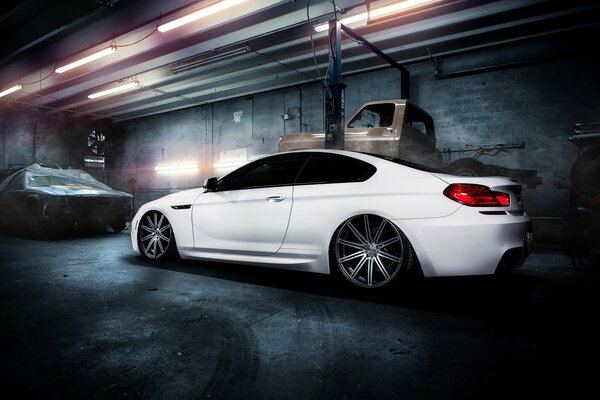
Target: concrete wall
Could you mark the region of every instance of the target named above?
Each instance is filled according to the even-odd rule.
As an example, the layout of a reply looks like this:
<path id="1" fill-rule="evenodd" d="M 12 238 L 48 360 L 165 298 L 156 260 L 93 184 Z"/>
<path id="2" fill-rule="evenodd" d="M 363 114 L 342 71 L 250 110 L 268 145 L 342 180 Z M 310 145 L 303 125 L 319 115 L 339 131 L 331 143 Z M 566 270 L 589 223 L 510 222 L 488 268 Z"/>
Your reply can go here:
<path id="1" fill-rule="evenodd" d="M 79 167 L 82 163 L 86 148 L 86 140 L 88 132 L 87 125 L 59 117 L 44 117 L 37 114 L 21 111 L 2 104 L 0 111 L 0 169 L 18 168 L 30 165 L 35 162 L 50 165 L 58 165 L 62 167 Z"/>

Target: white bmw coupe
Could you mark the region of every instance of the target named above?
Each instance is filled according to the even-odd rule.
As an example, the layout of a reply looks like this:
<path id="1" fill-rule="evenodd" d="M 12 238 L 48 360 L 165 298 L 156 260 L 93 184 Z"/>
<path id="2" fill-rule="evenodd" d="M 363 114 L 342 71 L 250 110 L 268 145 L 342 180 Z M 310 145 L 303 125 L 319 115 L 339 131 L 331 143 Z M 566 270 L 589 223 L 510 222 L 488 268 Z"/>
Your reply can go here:
<path id="1" fill-rule="evenodd" d="M 490 274 L 511 269 L 524 262 L 531 245 L 531 221 L 521 206 L 521 185 L 505 177 L 468 177 L 448 175 L 435 170 L 399 160 L 355 152 L 328 150 L 301 150 L 276 154 L 255 160 L 219 179 L 208 178 L 203 187 L 172 194 L 143 205 L 133 218 L 131 236 L 133 249 L 150 259 L 165 259 L 177 253 L 184 259 L 211 260 L 269 266 L 321 273 L 339 272 L 349 282 L 364 288 L 383 288 L 399 283 L 412 268 L 420 268 L 425 277 Z"/>

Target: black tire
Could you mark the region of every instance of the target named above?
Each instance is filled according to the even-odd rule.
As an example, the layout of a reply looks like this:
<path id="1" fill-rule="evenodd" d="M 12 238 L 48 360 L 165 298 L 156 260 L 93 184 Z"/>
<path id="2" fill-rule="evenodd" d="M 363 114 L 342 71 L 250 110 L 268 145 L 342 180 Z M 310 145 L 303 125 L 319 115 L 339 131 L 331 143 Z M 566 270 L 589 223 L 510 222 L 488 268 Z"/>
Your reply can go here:
<path id="1" fill-rule="evenodd" d="M 471 177 L 482 176 L 486 174 L 486 168 L 484 164 L 474 159 L 468 158 L 464 158 L 455 161 L 443 168 L 444 171 L 451 174 L 461 176 L 467 176 Z"/>
<path id="2" fill-rule="evenodd" d="M 115 232 L 120 232 L 126 229 L 127 225 L 126 221 L 125 220 L 121 220 L 119 221 L 113 222 L 109 224 L 110 228 Z"/>
<path id="3" fill-rule="evenodd" d="M 153 260 L 165 260 L 173 257 L 177 252 L 175 238 L 171 225 L 166 216 L 158 211 L 150 211 L 142 217 L 139 223 L 138 234 L 138 246 L 141 254 L 147 258 Z"/>
<path id="4" fill-rule="evenodd" d="M 332 268 L 336 268 L 345 281 L 355 286 L 368 289 L 380 289 L 393 287 L 403 282 L 414 265 L 414 252 L 408 240 L 401 230 L 389 220 L 373 214 L 362 214 L 349 219 L 340 226 L 333 237 L 331 250 Z"/>

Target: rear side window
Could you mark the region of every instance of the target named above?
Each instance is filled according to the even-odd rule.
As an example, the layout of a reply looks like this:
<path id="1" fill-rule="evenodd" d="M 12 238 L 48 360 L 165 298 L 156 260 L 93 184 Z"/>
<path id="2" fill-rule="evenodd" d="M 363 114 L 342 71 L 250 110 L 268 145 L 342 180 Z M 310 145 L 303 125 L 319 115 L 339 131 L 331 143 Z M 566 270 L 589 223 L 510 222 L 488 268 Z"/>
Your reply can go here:
<path id="1" fill-rule="evenodd" d="M 353 158 L 336 154 L 318 153 L 312 153 L 310 158 L 300 173 L 296 182 L 297 185 L 304 184 L 322 184 L 329 183 L 360 182 L 365 181 L 371 177 L 376 171 L 375 167 L 363 161 Z"/>

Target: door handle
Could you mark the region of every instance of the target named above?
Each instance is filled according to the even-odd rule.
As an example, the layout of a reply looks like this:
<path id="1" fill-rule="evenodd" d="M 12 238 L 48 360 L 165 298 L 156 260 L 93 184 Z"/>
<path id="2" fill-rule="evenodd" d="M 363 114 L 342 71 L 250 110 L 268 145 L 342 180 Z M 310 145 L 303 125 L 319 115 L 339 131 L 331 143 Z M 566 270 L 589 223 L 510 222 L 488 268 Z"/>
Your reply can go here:
<path id="1" fill-rule="evenodd" d="M 268 196 L 266 200 L 270 202 L 280 202 L 284 200 L 285 198 L 285 196 L 281 195 L 274 195 L 272 196 Z"/>

